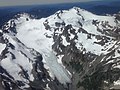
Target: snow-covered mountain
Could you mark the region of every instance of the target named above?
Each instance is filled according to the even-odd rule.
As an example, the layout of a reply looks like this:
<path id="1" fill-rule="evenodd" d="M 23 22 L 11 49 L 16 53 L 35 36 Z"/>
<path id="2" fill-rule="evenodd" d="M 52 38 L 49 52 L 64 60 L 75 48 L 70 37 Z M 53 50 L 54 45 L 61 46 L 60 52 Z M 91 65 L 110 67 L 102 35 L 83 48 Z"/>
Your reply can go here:
<path id="1" fill-rule="evenodd" d="M 120 42 L 120 15 L 118 14 L 111 16 L 112 15 L 103 16 L 99 16 L 91 13 L 85 10 L 75 7 L 68 10 L 61 10 L 50 16 L 46 18 L 36 19 L 30 15 L 25 13 L 16 15 L 15 17 L 7 22 L 0 31 L 0 76 L 1 74 L 0 81 L 0 90 L 103 90 L 120 89 L 120 63 L 119 65 L 120 59 L 120 46 L 119 48 Z"/>

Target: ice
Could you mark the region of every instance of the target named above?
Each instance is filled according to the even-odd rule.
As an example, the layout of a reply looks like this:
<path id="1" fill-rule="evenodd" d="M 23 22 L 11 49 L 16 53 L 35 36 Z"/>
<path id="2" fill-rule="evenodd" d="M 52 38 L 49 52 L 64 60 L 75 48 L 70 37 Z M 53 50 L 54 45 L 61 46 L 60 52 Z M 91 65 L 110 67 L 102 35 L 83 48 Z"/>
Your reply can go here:
<path id="1" fill-rule="evenodd" d="M 50 31 L 45 30 L 44 25 L 43 27 L 43 23 L 44 19 L 40 19 L 42 20 L 32 20 L 29 22 L 24 22 L 24 25 L 19 26 L 18 24 L 17 31 L 18 32 L 17 35 L 18 39 L 23 42 L 26 46 L 30 48 L 34 48 L 37 51 L 41 53 L 43 57 L 46 62 L 46 66 L 47 65 L 50 72 L 52 74 L 62 83 L 65 84 L 68 82 L 71 82 L 70 78 L 71 80 L 71 78 L 68 73 L 66 69 L 64 69 L 62 65 L 61 65 L 57 62 L 57 58 L 55 54 L 53 53 L 52 49 L 53 39 L 51 38 L 47 38 L 45 35 L 46 33 L 50 35 L 53 33 Z"/>

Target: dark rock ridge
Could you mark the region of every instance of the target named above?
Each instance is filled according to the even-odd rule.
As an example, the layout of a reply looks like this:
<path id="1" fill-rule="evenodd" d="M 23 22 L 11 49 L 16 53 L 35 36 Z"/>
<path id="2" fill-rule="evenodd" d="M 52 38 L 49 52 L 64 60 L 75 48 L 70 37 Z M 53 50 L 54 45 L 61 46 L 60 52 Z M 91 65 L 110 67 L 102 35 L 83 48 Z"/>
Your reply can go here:
<path id="1" fill-rule="evenodd" d="M 116 14 L 112 16 L 101 16 L 95 15 L 85 10 L 75 7 L 69 10 L 61 10 L 52 15 L 47 18 L 35 19 L 27 14 L 19 14 L 5 24 L 0 32 L 0 90 L 119 90 L 120 88 L 120 46 L 119 48 L 120 42 L 120 15 Z"/>

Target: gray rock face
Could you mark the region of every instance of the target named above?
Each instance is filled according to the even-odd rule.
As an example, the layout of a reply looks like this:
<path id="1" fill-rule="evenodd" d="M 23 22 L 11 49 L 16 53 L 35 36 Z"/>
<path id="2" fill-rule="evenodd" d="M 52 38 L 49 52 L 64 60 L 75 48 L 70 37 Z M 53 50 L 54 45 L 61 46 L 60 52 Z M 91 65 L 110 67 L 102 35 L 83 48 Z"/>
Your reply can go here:
<path id="1" fill-rule="evenodd" d="M 93 14 L 89 12 L 76 7 L 72 8 L 73 9 L 59 11 L 49 17 L 44 19 L 36 20 L 32 19 L 28 14 L 19 15 L 13 19 L 10 20 L 7 24 L 3 26 L 3 28 L 0 32 L 0 49 L 1 47 L 0 54 L 0 90 L 119 90 L 120 84 L 120 46 L 119 48 L 120 40 L 120 25 L 119 14 L 111 16 L 98 16 Z"/>

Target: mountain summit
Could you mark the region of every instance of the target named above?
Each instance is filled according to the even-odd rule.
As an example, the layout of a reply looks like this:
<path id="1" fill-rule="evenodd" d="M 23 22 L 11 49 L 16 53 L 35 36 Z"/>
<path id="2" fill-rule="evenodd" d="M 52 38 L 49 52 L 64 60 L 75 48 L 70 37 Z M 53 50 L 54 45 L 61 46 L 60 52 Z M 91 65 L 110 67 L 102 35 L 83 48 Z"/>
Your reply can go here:
<path id="1" fill-rule="evenodd" d="M 13 19 L 9 20 L 2 28 L 0 31 L 0 76 L 1 74 L 0 81 L 0 90 L 116 90 L 120 89 L 120 46 L 119 48 L 120 42 L 120 14 L 101 16 L 93 14 L 83 9 L 76 7 L 71 8 L 73 9 L 65 10 L 61 10 L 50 16 L 46 18 L 36 19 L 30 15 L 25 13 L 16 15 Z"/>

